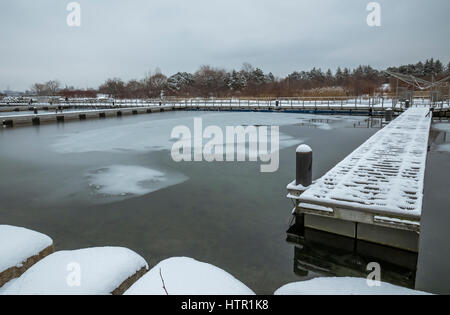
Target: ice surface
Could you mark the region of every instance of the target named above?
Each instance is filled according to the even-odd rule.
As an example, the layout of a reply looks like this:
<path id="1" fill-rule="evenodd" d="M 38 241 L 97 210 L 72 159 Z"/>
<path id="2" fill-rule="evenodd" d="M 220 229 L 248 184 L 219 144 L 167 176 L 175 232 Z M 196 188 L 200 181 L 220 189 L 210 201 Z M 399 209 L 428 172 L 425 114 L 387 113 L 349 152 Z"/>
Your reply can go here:
<path id="1" fill-rule="evenodd" d="M 43 234 L 23 228 L 6 225 L 0 225 L 0 273 L 12 267 L 18 267 L 29 258 L 38 254 L 43 250 L 52 245 L 53 243 L 51 238 Z"/>
<path id="2" fill-rule="evenodd" d="M 147 264 L 143 258 L 129 249 L 116 247 L 103 247 L 101 248 L 93 248 L 70 251 L 62 251 L 51 254 L 30 268 L 19 278 L 6 284 L 6 288 L 2 289 L 1 293 L 7 295 L 103 295 L 110 294 L 126 280 L 144 267 L 148 268 Z"/>
<path id="3" fill-rule="evenodd" d="M 381 282 L 379 286 L 369 286 L 366 279 L 358 278 L 350 278 L 317 278 L 307 281 L 292 283 L 284 286 L 275 291 L 274 295 L 422 295 L 428 293 L 413 290 Z"/>
<path id="4" fill-rule="evenodd" d="M 254 295 L 254 292 L 241 282 L 225 271 L 214 266 L 206 263 L 199 262 L 191 258 L 181 257 L 166 259 L 153 268 L 132 286 L 129 290 L 125 292 L 125 295 L 166 295 L 163 285 L 163 279 L 168 295 Z"/>
<path id="5" fill-rule="evenodd" d="M 436 148 L 437 151 L 442 152 L 450 152 L 450 143 L 446 143 L 444 144 L 438 145 Z"/>
<path id="6" fill-rule="evenodd" d="M 171 138 L 171 132 L 174 127 L 184 125 L 189 127 L 193 135 L 193 117 L 185 117 L 175 116 L 167 117 L 163 114 L 157 119 L 150 119 L 145 121 L 135 122 L 128 124 L 83 131 L 75 133 L 67 133 L 60 136 L 51 146 L 52 150 L 61 153 L 109 152 L 121 152 L 125 151 L 144 152 L 167 150 L 171 149 L 173 142 Z M 278 113 L 263 113 L 257 112 L 251 113 L 229 112 L 231 113 L 223 112 L 219 113 L 199 113 L 195 116 L 203 119 L 203 128 L 213 125 L 224 128 L 226 126 L 280 126 L 291 125 L 309 121 L 318 116 L 306 114 Z M 285 148 L 300 143 L 299 140 L 284 134 L 280 133 L 280 148 Z M 343 119 L 336 116 L 321 116 L 321 118 L 336 122 Z M 324 126 L 329 124 L 317 122 L 315 124 Z"/>
<path id="7" fill-rule="evenodd" d="M 450 132 L 450 123 L 436 123 L 432 125 L 433 128 L 441 131 Z"/>
<path id="8" fill-rule="evenodd" d="M 143 195 L 174 185 L 181 183 L 189 179 L 183 175 L 171 175 L 169 176 L 159 171 L 139 166 L 129 165 L 112 165 L 101 169 L 90 172 L 87 176 L 90 184 L 89 185 L 95 189 L 97 193 L 107 195 L 119 196 L 128 195 Z"/>

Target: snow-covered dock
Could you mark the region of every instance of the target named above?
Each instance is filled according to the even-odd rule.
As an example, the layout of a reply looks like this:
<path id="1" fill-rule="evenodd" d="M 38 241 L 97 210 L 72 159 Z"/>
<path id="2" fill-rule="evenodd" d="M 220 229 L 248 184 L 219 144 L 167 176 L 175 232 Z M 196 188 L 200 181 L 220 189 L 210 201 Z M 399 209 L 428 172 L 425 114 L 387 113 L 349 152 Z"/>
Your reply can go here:
<path id="1" fill-rule="evenodd" d="M 29 125 L 38 125 L 42 123 L 52 123 L 73 120 L 79 120 L 123 116 L 121 115 L 147 113 L 176 110 L 201 111 L 227 111 L 250 112 L 284 112 L 334 115 L 353 115 L 383 117 L 388 110 L 397 115 L 403 112 L 404 106 L 392 99 L 376 98 L 362 98 L 337 97 L 333 98 L 309 98 L 265 99 L 201 99 L 197 98 L 191 99 L 123 100 L 115 100 L 111 102 L 104 102 L 88 100 L 72 100 L 59 104 L 37 103 L 29 104 L 17 103 L 7 104 L 0 102 L 0 123 L 5 127 Z M 443 102 L 433 106 L 435 112 L 434 116 L 440 119 L 448 119 L 450 115 L 450 104 Z M 419 106 L 430 106 L 429 100 L 417 99 L 413 102 Z M 34 109 L 38 110 L 38 114 L 33 113 Z"/>
<path id="2" fill-rule="evenodd" d="M 87 109 L 58 112 L 43 112 L 35 114 L 21 114 L 9 115 L 0 113 L 0 121 L 4 127 L 22 126 L 29 125 L 38 125 L 48 123 L 65 122 L 63 121 L 77 120 L 96 119 L 110 117 L 119 117 L 127 115 L 133 115 L 167 111 L 171 111 L 175 108 L 170 105 L 153 105 L 155 106 L 143 107 L 131 107 L 108 109 Z"/>
<path id="3" fill-rule="evenodd" d="M 431 119 L 428 107 L 415 107 L 409 109 L 392 122 L 369 139 L 346 158 L 308 188 L 296 186 L 294 182 L 288 185 L 289 197 L 295 201 L 296 207 L 294 212 L 298 215 L 304 215 L 304 225 L 316 229 L 417 252 L 422 204 L 424 179 Z"/>

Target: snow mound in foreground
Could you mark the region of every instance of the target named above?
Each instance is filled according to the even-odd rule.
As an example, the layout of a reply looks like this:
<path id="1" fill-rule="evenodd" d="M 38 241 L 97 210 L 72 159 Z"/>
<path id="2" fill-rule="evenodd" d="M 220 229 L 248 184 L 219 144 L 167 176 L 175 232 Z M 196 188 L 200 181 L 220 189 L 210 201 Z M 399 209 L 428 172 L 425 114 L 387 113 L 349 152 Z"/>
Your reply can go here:
<path id="1" fill-rule="evenodd" d="M 0 225 L 0 273 L 12 267 L 21 267 L 22 263 L 26 261 L 29 258 L 39 254 L 42 251 L 53 244 L 53 242 L 51 238 L 43 234 L 20 227 L 16 227 L 7 225 Z"/>
<path id="2" fill-rule="evenodd" d="M 104 247 L 100 248 L 92 248 L 70 251 L 62 251 L 51 254 L 30 268 L 19 278 L 8 283 L 1 293 L 7 295 L 103 295 L 110 294 L 122 284 L 126 280 L 144 267 L 148 268 L 146 261 L 140 256 L 129 249 L 116 247 Z"/>
<path id="3" fill-rule="evenodd" d="M 274 295 L 422 295 L 428 293 L 413 290 L 405 288 L 382 282 L 380 287 L 375 286 L 371 287 L 367 284 L 367 280 L 360 278 L 352 278 L 348 277 L 342 278 L 335 277 L 337 278 L 318 278 L 307 281 L 291 283 L 284 286 L 275 291 Z"/>
<path id="4" fill-rule="evenodd" d="M 181 257 L 176 257 L 165 260 L 161 262 L 152 269 L 125 292 L 125 295 L 166 295 L 163 285 L 163 279 L 168 295 L 254 295 L 254 292 L 241 282 L 225 271 L 214 266 L 206 263 L 199 262 L 191 258 Z"/>
<path id="5" fill-rule="evenodd" d="M 180 175 L 173 175 L 167 176 L 163 173 L 159 171 L 139 166 L 127 165 L 112 165 L 90 173 L 88 176 L 90 186 L 95 188 L 96 192 L 101 194 L 117 196 L 132 195 L 143 195 L 174 185 L 181 183 L 187 180 L 187 177 Z"/>

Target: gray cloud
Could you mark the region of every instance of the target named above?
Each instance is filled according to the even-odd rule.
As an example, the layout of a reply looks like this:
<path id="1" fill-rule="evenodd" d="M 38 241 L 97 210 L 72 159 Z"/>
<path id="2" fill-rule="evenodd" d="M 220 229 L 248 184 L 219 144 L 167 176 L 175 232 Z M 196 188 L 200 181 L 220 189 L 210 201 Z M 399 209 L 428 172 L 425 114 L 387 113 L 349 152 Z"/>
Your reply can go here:
<path id="1" fill-rule="evenodd" d="M 57 78 L 64 84 L 80 87 L 97 87 L 105 78 L 117 76 L 124 79 L 141 78 L 148 71 L 157 67 L 167 74 L 183 71 L 194 71 L 202 64 L 210 64 L 228 69 L 237 68 L 244 62 L 249 62 L 277 75 L 284 75 L 294 70 L 308 69 L 314 66 L 334 69 L 338 66 L 355 66 L 359 64 L 370 64 L 379 68 L 405 63 L 410 63 L 430 57 L 440 58 L 445 62 L 449 61 L 450 44 L 449 39 L 450 21 L 448 15 L 450 4 L 449 0 L 379 0 L 382 7 L 382 27 L 370 28 L 366 23 L 368 0 L 310 0 L 148 0 L 79 0 L 82 11 L 82 24 L 80 28 L 69 28 L 66 24 L 66 5 L 71 1 L 51 0 L 1 0 L 0 5 L 0 88 L 28 89 L 32 83 Z"/>

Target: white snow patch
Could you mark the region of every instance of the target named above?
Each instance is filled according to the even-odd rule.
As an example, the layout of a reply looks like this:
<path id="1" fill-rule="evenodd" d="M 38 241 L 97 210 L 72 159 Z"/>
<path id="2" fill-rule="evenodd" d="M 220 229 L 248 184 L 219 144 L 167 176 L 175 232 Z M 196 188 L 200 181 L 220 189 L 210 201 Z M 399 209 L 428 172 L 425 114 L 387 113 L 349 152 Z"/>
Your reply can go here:
<path id="1" fill-rule="evenodd" d="M 5 293 L 9 288 L 10 287 L 17 281 L 17 278 L 13 278 L 15 279 L 11 279 L 9 282 L 5 283 L 1 288 L 0 286 L 0 295 L 5 295 Z"/>
<path id="2" fill-rule="evenodd" d="M 333 213 L 334 211 L 332 208 L 318 205 L 311 204 L 305 203 L 299 203 L 299 207 L 319 211 Z"/>
<path id="3" fill-rule="evenodd" d="M 143 258 L 129 249 L 116 247 L 104 247 L 100 248 L 92 248 L 70 251 L 62 251 L 51 254 L 30 268 L 19 278 L 14 281 L 7 284 L 6 288 L 2 290 L 2 294 L 9 295 L 103 295 L 110 294 L 126 280 L 144 267 L 148 268 L 147 264 Z M 72 278 L 76 269 L 70 269 L 78 263 L 80 273 L 79 284 L 77 287 L 77 277 Z"/>
<path id="4" fill-rule="evenodd" d="M 181 257 L 166 259 L 153 268 L 132 286 L 129 290 L 125 292 L 125 295 L 166 295 L 163 285 L 162 279 L 164 279 L 166 289 L 169 295 L 254 295 L 254 292 L 238 280 L 223 270 L 206 263 L 199 262 L 191 258 Z"/>
<path id="5" fill-rule="evenodd" d="M 275 291 L 274 295 L 424 295 L 429 293 L 413 290 L 405 288 L 382 282 L 381 281 L 380 286 L 369 286 L 366 279 L 358 278 L 348 278 L 317 278 L 307 281 L 288 284 Z"/>
<path id="6" fill-rule="evenodd" d="M 38 254 L 43 250 L 52 245 L 53 243 L 52 239 L 44 234 L 23 228 L 6 225 L 0 225 L 0 273 L 12 267 L 21 267 L 23 262 L 24 262 L 29 258 Z"/>
<path id="7" fill-rule="evenodd" d="M 181 183 L 187 180 L 187 177 L 183 175 L 171 175 L 169 176 L 159 171 L 139 166 L 127 165 L 112 165 L 95 171 L 91 171 L 87 176 L 91 186 L 100 194 L 117 196 L 134 195 L 143 195 L 174 185 Z"/>
<path id="8" fill-rule="evenodd" d="M 397 218 L 378 216 L 374 216 L 374 220 L 375 222 L 377 221 L 386 222 L 403 224 L 419 226 L 420 228 L 420 222 L 416 221 L 406 220 L 399 219 Z"/>
<path id="9" fill-rule="evenodd" d="M 301 144 L 303 145 L 298 146 L 296 150 L 297 153 L 307 153 L 312 152 L 312 151 L 311 147 L 305 144 Z"/>

